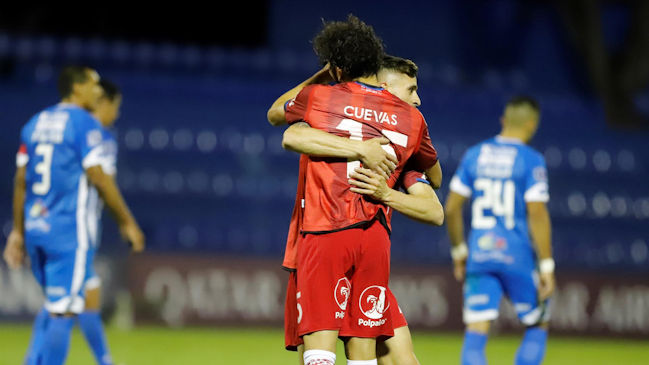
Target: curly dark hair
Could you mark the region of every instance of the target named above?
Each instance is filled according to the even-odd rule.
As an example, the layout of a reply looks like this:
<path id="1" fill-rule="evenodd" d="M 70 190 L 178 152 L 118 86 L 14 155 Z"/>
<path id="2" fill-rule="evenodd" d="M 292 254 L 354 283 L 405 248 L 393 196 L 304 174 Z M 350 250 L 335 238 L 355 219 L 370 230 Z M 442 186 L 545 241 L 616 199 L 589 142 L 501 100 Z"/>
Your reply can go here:
<path id="1" fill-rule="evenodd" d="M 341 69 L 345 77 L 351 79 L 376 74 L 380 69 L 384 55 L 383 42 L 375 33 L 373 28 L 365 23 L 355 16 L 350 14 L 346 21 L 340 21 L 324 22 L 324 27 L 313 39 L 314 50 L 322 65 L 329 63 L 332 68 L 337 67 Z"/>

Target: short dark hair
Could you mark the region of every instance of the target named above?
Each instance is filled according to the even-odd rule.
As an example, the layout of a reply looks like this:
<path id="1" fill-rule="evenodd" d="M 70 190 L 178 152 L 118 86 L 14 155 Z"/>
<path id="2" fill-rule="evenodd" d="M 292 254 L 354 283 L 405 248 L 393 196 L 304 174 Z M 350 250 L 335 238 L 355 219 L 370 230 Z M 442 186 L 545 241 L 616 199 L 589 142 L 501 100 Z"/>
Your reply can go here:
<path id="1" fill-rule="evenodd" d="M 384 53 L 382 40 L 376 35 L 373 28 L 354 16 L 350 14 L 346 21 L 340 21 L 324 22 L 324 27 L 313 39 L 314 50 L 322 65 L 329 63 L 332 68 L 337 67 L 341 69 L 346 77 L 353 79 L 358 77 L 374 75 L 379 71 Z"/>
<path id="2" fill-rule="evenodd" d="M 100 79 L 99 84 L 103 90 L 103 94 L 102 97 L 106 98 L 111 101 L 114 101 L 117 96 L 121 95 L 120 89 L 119 89 L 117 85 L 116 85 L 110 81 L 105 79 Z"/>
<path id="3" fill-rule="evenodd" d="M 67 66 L 62 69 L 59 75 L 58 82 L 58 90 L 61 98 L 66 98 L 72 94 L 74 84 L 87 82 L 88 78 L 88 72 L 90 68 L 83 66 Z"/>
<path id="4" fill-rule="evenodd" d="M 418 66 L 412 61 L 408 59 L 403 58 L 385 54 L 382 60 L 382 68 L 391 70 L 408 75 L 410 77 L 417 77 L 418 70 Z"/>
<path id="5" fill-rule="evenodd" d="M 540 113 L 540 106 L 536 99 L 526 95 L 518 95 L 513 97 L 507 102 L 506 106 L 523 106 L 525 105 L 531 107 L 536 113 Z"/>

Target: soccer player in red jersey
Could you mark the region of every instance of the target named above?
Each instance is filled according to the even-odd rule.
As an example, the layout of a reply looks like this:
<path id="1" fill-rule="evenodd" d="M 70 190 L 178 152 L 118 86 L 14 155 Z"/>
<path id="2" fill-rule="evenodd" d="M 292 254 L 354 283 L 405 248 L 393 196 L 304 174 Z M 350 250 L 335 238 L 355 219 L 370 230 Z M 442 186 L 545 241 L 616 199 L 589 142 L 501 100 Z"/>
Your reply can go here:
<path id="1" fill-rule="evenodd" d="M 419 171 L 409 171 L 402 174 L 399 185 L 416 199 L 411 199 L 389 189 L 382 175 L 369 170 L 359 170 L 360 174 L 353 174 L 359 181 L 352 180 L 351 184 L 359 186 L 352 191 L 371 195 L 378 200 L 389 203 L 391 207 L 412 218 L 425 222 L 430 219 L 430 210 L 438 199 Z M 287 292 L 285 320 L 286 349 L 297 349 L 299 353 L 303 351 L 302 341 L 297 334 L 297 322 L 298 314 L 296 295 L 296 260 L 297 244 L 300 237 L 298 224 L 301 196 L 304 186 L 303 169 L 302 169 L 298 193 L 291 223 L 285 256 L 284 267 L 291 271 Z M 405 317 L 401 311 L 396 300 L 388 288 L 387 293 L 391 306 L 392 322 L 395 333 L 393 337 L 377 342 L 378 363 L 382 365 L 400 364 L 404 365 L 419 364 L 414 353 L 410 332 Z M 415 107 L 420 105 L 420 100 L 417 94 L 417 66 L 411 61 L 396 57 L 386 55 L 383 60 L 381 70 L 377 76 L 381 86 Z M 302 128 L 302 144 L 298 149 L 324 154 L 328 149 L 344 150 L 364 147 L 353 144 L 351 139 L 331 135 L 311 128 Z M 282 109 L 278 113 L 277 108 L 281 108 L 284 103 L 300 91 L 295 89 L 279 98 L 269 112 L 269 119 L 275 125 L 286 123 Z M 441 169 L 439 163 L 435 163 L 432 168 L 426 171 L 435 188 L 441 184 Z M 304 82 L 301 86 L 323 79 L 321 70 L 318 74 Z M 347 158 L 354 159 L 355 155 L 351 154 Z M 303 156 L 301 166 L 306 162 Z M 402 204 L 395 204 L 398 200 Z"/>
<path id="2" fill-rule="evenodd" d="M 338 159 L 309 157 L 301 166 L 306 167 L 304 207 L 301 227 L 304 238 L 301 243 L 299 258 L 301 274 L 298 278 L 298 294 L 301 298 L 300 333 L 304 335 L 306 364 L 316 362 L 333 363 L 335 341 L 345 316 L 351 325 L 339 334 L 350 338 L 346 343 L 351 364 L 358 359 L 375 363 L 374 338 L 382 335 L 391 336 L 389 304 L 386 300 L 386 286 L 389 273 L 389 242 L 388 238 L 390 207 L 352 192 L 348 178 L 361 163 Z M 420 145 L 424 135 L 425 123 L 419 112 L 383 89 L 371 86 L 367 83 L 378 84 L 375 75 L 378 69 L 375 55 L 381 55 L 381 45 L 371 29 L 356 18 L 350 18 L 347 22 L 329 23 L 316 39 L 315 47 L 322 60 L 331 64 L 334 78 L 342 83 L 335 86 L 306 87 L 287 108 L 288 121 L 304 121 L 319 129 L 358 140 L 368 137 L 386 136 L 392 143 L 386 149 L 398 157 L 397 172 L 391 175 L 386 186 L 393 186 L 408 160 L 421 165 L 434 159 L 424 152 L 434 150 L 431 145 L 423 149 Z M 285 134 L 284 147 L 295 147 L 291 131 L 301 127 L 293 126 Z M 443 216 L 438 200 L 431 220 L 440 225 Z M 326 290 L 317 290 L 317 286 L 332 287 L 341 286 L 341 297 Z M 329 47 L 336 43 L 341 47 Z"/>

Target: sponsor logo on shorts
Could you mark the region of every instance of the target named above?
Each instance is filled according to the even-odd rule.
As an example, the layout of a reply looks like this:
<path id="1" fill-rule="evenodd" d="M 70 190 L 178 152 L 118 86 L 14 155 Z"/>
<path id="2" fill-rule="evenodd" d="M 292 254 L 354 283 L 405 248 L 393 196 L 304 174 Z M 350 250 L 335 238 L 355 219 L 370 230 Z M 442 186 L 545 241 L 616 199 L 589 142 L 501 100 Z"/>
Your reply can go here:
<path id="1" fill-rule="evenodd" d="M 386 287 L 376 286 L 368 286 L 362 293 L 359 300 L 359 307 L 362 313 L 368 318 L 376 320 L 383 318 L 383 314 L 389 309 L 389 302 L 386 303 Z M 359 320 L 359 324 L 361 324 L 361 320 Z"/>
<path id="2" fill-rule="evenodd" d="M 335 286 L 334 298 L 337 304 L 342 311 L 345 311 L 347 306 L 348 300 L 350 295 L 351 285 L 350 281 L 345 277 L 343 277 L 338 280 L 336 287 Z"/>
<path id="3" fill-rule="evenodd" d="M 386 323 L 386 319 L 382 319 L 374 321 L 372 320 L 365 320 L 361 318 L 358 319 L 358 324 L 359 326 L 372 327 L 378 327 L 383 325 Z"/>

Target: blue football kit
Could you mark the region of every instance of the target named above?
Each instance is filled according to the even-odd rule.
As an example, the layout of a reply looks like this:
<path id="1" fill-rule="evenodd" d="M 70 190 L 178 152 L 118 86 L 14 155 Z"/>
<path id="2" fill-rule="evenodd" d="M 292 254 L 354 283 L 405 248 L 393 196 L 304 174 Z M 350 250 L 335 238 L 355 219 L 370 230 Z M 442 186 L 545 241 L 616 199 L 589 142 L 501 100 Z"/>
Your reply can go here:
<path id="1" fill-rule="evenodd" d="M 114 154 L 107 133 L 96 119 L 87 111 L 73 104 L 61 103 L 46 109 L 32 117 L 21 131 L 21 144 L 16 161 L 18 167 L 25 167 L 26 193 L 24 207 L 25 247 L 30 259 L 33 273 L 46 295 L 45 309 L 52 313 L 80 313 L 84 307 L 84 288 L 88 280 L 94 275 L 91 269 L 94 249 L 98 243 L 101 200 L 85 174 L 85 169 L 99 165 L 106 171 L 111 171 L 111 160 L 114 173 Z"/>
<path id="2" fill-rule="evenodd" d="M 537 292 L 538 283 L 537 260 L 528 229 L 526 202 L 549 202 L 549 189 L 545 162 L 542 155 L 518 140 L 498 136 L 471 147 L 465 154 L 450 184 L 450 191 L 471 199 L 471 228 L 467 244 L 469 249 L 464 287 L 464 322 L 469 323 L 494 320 L 498 317 L 498 310 L 503 294 L 510 299 L 523 325 L 531 326 L 549 320 L 548 302 L 540 303 Z"/>

